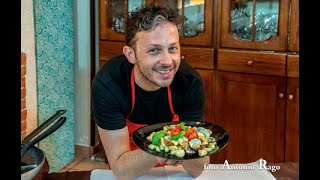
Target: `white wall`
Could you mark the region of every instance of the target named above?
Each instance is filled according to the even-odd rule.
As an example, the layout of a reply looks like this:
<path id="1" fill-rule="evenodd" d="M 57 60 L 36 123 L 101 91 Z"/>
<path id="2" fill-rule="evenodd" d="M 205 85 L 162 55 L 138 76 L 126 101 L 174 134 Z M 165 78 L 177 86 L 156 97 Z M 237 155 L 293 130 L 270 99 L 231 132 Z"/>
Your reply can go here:
<path id="1" fill-rule="evenodd" d="M 36 74 L 35 51 L 35 44 L 34 23 L 33 0 L 21 0 L 21 52 L 27 53 L 26 54 L 27 59 L 26 64 L 26 98 L 27 120 L 26 133 L 27 135 L 37 127 L 37 103 Z"/>
<path id="2" fill-rule="evenodd" d="M 75 55 L 74 53 L 75 61 L 74 65 L 75 69 L 75 107 L 74 105 L 75 113 L 75 144 L 88 147 L 90 146 L 90 91 L 91 87 L 90 72 L 90 34 L 90 1 L 74 1 L 74 41 Z"/>

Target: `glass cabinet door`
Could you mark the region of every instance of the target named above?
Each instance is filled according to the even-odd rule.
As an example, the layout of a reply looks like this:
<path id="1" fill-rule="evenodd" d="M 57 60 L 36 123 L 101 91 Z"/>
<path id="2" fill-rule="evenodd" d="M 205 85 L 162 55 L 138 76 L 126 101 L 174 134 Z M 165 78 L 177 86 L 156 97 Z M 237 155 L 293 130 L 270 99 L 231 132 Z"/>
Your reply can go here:
<path id="1" fill-rule="evenodd" d="M 151 2 L 151 0 L 100 0 L 99 6 L 100 20 L 100 39 L 124 41 L 125 21 L 124 21 L 128 14 L 129 13 L 135 9 L 135 8 L 145 4 Z"/>
<path id="2" fill-rule="evenodd" d="M 181 44 L 189 45 L 212 46 L 212 24 L 213 4 L 213 0 L 159 0 L 156 2 L 164 3 L 174 8 L 178 8 L 179 14 L 183 16 L 183 22 L 177 27 L 179 28 L 180 40 Z"/>
<path id="3" fill-rule="evenodd" d="M 179 26 L 179 31 L 181 38 L 181 44 L 202 45 L 208 46 L 212 44 L 212 0 L 120 0 L 100 0 L 100 39 L 111 40 L 115 40 L 124 41 L 124 36 L 125 26 L 124 21 L 128 14 L 129 13 L 139 6 L 153 2 L 160 3 L 158 4 L 164 3 L 179 10 L 180 15 L 183 15 L 184 19 L 182 23 Z"/>
<path id="4" fill-rule="evenodd" d="M 221 34 L 221 47 L 240 48 L 251 49 L 272 50 L 285 51 L 287 48 L 288 17 L 289 11 L 289 0 L 222 0 Z"/>

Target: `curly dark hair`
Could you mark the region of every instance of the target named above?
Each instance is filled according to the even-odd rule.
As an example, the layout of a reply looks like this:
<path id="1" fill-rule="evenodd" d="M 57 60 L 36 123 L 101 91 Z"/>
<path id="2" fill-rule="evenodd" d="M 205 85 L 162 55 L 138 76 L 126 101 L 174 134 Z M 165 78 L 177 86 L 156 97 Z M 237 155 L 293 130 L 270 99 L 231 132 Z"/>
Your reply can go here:
<path id="1" fill-rule="evenodd" d="M 167 21 L 177 25 L 181 22 L 181 17 L 178 12 L 178 10 L 165 5 L 160 5 L 153 3 L 149 4 L 151 5 L 141 6 L 139 7 L 130 13 L 125 23 L 125 41 L 126 45 L 133 47 L 136 40 L 135 41 L 135 36 L 138 32 L 143 31 L 148 31 L 152 30 L 161 22 Z"/>

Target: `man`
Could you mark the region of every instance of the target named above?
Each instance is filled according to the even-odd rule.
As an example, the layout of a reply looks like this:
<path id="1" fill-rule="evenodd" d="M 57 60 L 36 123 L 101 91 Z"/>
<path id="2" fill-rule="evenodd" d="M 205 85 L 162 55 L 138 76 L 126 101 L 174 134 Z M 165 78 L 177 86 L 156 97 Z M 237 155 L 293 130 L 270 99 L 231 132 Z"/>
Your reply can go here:
<path id="1" fill-rule="evenodd" d="M 152 168 L 160 164 L 175 165 L 181 163 L 185 170 L 194 177 L 199 176 L 203 170 L 203 165 L 210 162 L 209 157 L 199 158 L 201 159 L 179 161 L 160 158 L 149 154 L 137 148 L 132 142 L 130 138 L 133 131 L 140 127 L 157 123 L 173 121 L 203 121 L 205 99 L 203 82 L 200 76 L 192 67 L 180 59 L 180 52 L 179 35 L 177 26 L 180 22 L 180 18 L 177 10 L 152 4 L 151 5 L 140 8 L 130 14 L 126 22 L 126 44 L 123 48 L 123 54 L 113 58 L 102 67 L 94 79 L 92 87 L 92 116 L 98 127 L 99 135 L 108 159 L 109 164 L 115 176 L 120 179 L 132 179 L 145 174 Z"/>

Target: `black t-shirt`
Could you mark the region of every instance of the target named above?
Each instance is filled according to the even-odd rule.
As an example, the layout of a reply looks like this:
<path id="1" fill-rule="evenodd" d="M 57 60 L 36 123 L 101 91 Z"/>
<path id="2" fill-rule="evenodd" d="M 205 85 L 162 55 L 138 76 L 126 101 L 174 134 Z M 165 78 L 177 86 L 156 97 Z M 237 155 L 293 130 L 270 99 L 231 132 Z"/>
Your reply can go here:
<path id="1" fill-rule="evenodd" d="M 125 119 L 131 110 L 131 95 L 130 78 L 133 65 L 128 61 L 124 55 L 120 55 L 113 58 L 103 65 L 94 78 L 92 86 L 92 111 L 91 116 L 98 126 L 104 129 L 113 130 L 124 128 L 126 125 Z M 189 65 L 185 61 L 181 61 L 180 66 L 171 84 L 172 100 L 174 112 L 179 115 L 180 121 L 203 121 L 204 112 L 205 96 L 203 81 L 200 75 Z M 152 124 L 164 122 L 168 122 L 172 120 L 172 116 L 169 105 L 168 98 L 167 88 L 161 88 L 157 91 L 147 92 L 145 91 L 135 84 L 135 102 L 133 112 L 129 118 L 131 122 L 138 124 Z"/>

